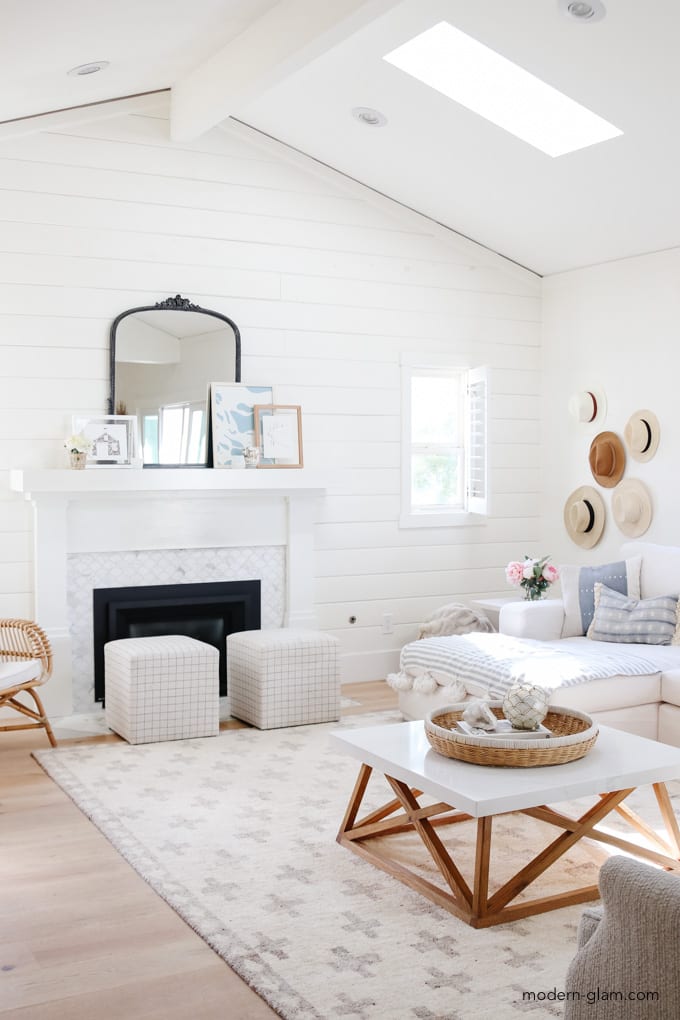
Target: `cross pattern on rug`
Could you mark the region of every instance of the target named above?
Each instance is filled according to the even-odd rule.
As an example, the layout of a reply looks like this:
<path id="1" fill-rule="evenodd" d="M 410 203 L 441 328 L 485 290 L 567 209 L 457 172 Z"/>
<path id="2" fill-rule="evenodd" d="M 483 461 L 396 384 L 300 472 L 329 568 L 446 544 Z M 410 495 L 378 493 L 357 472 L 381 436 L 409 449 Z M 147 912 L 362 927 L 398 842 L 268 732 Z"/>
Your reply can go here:
<path id="1" fill-rule="evenodd" d="M 229 730 L 217 737 L 148 745 L 88 744 L 34 754 L 39 762 L 139 873 L 282 1017 L 298 1020 L 473 1020 L 495 1016 L 559 1016 L 552 1007 L 523 1004 L 522 992 L 562 988 L 566 968 L 575 951 L 575 934 L 582 907 L 575 906 L 490 929 L 476 930 L 337 845 L 336 836 L 356 776 L 357 762 L 333 749 L 328 735 L 333 729 L 398 721 L 398 713 L 384 713 L 328 724 L 269 731 Z M 500 819 L 497 858 L 493 864 L 500 880 L 546 841 L 546 826 L 532 819 L 511 815 Z M 586 842 L 542 880 L 546 893 L 559 887 L 561 868 L 578 868 L 593 882 L 606 851 Z M 473 853 L 472 830 L 460 824 L 450 836 L 462 861 Z M 367 806 L 383 804 L 387 787 L 376 775 L 368 786 Z M 394 837 L 397 852 L 413 866 L 413 834 Z M 642 790 L 635 795 L 646 817 L 652 817 L 653 796 Z M 417 866 L 435 882 L 431 863 L 421 859 Z"/>

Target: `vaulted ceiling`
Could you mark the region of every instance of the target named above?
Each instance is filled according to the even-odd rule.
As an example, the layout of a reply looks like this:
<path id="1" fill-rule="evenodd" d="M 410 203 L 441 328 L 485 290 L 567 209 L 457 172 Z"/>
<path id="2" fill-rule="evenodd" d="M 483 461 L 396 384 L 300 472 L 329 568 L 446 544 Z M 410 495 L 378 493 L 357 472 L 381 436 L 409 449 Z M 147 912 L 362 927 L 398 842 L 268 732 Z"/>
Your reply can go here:
<path id="1" fill-rule="evenodd" d="M 628 0 L 608 0 L 606 18 L 584 23 L 566 17 L 557 0 L 282 0 L 119 0 L 114 6 L 71 0 L 61 2 L 10 0 L 3 7 L 0 71 L 0 121 L 148 91 L 172 88 L 172 134 L 186 141 L 232 116 L 543 275 L 680 245 L 680 202 L 676 201 L 680 174 L 680 63 L 677 59 L 680 13 L 676 0 L 656 0 L 647 6 Z M 622 136 L 563 156 L 549 157 L 382 60 L 387 52 L 443 19 L 454 25 L 622 129 Z M 351 109 L 360 106 L 378 109 L 388 120 L 384 127 L 370 127 L 351 117 Z M 69 78 L 70 67 L 99 60 L 110 61 L 105 72 Z"/>

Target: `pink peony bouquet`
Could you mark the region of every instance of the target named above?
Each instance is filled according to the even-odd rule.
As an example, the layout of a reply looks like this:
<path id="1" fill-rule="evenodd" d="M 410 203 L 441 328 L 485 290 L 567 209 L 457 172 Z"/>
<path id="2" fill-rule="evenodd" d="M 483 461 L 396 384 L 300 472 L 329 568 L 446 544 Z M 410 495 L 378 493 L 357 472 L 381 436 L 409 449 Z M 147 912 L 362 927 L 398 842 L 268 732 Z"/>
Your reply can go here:
<path id="1" fill-rule="evenodd" d="M 512 561 L 506 566 L 506 578 L 509 583 L 524 588 L 524 599 L 531 600 L 541 599 L 550 587 L 559 577 L 559 573 L 556 567 L 549 562 L 550 557 L 548 556 L 537 559 L 525 556 L 524 562 Z"/>

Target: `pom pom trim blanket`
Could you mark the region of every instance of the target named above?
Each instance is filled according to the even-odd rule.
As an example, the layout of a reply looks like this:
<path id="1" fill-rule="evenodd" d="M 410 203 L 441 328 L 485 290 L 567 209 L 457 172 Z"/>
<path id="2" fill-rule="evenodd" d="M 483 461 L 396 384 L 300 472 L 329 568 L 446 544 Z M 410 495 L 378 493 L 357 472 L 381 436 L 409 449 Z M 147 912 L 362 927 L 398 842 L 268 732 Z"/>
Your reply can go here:
<path id="1" fill-rule="evenodd" d="M 550 690 L 617 676 L 639 676 L 660 674 L 659 665 L 648 658 L 626 650 L 613 649 L 604 651 L 599 644 L 593 649 L 563 650 L 541 641 L 521 639 L 499 634 L 471 633 L 466 635 L 426 639 L 410 643 L 401 650 L 400 673 L 388 677 L 388 683 L 397 690 L 420 689 L 426 673 L 428 690 L 433 693 L 437 686 L 457 685 L 456 696 L 464 690 L 467 694 L 495 699 L 502 698 L 509 687 L 517 681 L 529 681 Z"/>

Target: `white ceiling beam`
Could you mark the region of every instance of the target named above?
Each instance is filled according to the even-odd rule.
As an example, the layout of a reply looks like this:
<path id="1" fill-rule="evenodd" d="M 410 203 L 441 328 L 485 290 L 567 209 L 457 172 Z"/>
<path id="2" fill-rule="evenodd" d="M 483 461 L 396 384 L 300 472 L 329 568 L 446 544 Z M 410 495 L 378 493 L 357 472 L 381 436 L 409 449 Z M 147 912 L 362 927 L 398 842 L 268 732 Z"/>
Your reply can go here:
<path id="1" fill-rule="evenodd" d="M 171 101 L 171 137 L 177 141 L 188 141 L 201 135 L 240 110 L 249 102 L 398 4 L 401 0 L 282 0 L 220 50 L 173 85 Z"/>

